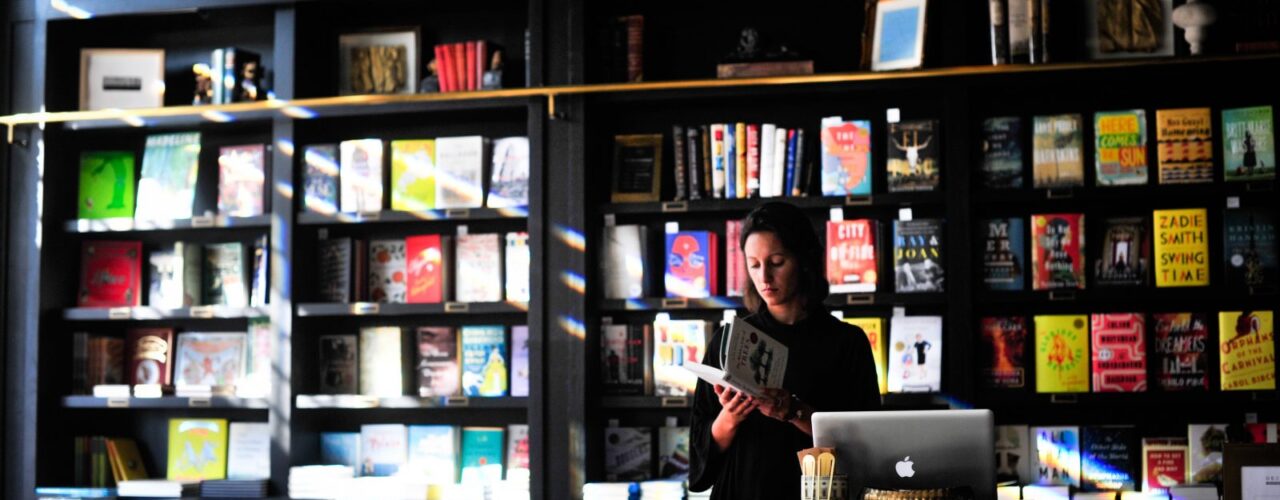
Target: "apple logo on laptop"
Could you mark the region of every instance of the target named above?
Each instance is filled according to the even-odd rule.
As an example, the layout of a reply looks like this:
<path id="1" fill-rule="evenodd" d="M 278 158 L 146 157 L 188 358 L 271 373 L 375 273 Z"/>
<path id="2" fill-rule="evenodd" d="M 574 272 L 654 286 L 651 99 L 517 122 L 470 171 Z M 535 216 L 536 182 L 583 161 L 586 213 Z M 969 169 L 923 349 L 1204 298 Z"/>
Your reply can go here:
<path id="1" fill-rule="evenodd" d="M 913 462 L 911 461 L 909 455 L 902 460 L 896 463 L 895 470 L 900 477 L 907 478 L 913 477 L 915 473 L 913 469 Z"/>

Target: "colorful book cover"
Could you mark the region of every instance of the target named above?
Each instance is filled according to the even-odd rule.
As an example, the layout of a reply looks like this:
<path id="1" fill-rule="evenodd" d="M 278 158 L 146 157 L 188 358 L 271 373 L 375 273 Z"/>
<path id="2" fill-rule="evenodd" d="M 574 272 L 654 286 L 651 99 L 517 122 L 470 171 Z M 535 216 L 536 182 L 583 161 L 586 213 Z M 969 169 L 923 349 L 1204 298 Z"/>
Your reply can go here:
<path id="1" fill-rule="evenodd" d="M 141 243 L 136 241 L 85 241 L 82 245 L 80 288 L 77 303 L 81 307 L 127 307 L 141 305 Z"/>
<path id="2" fill-rule="evenodd" d="M 1046 485 L 1081 486 L 1081 448 L 1079 427 L 1063 426 L 1061 427 L 1031 427 L 1031 433 L 1034 439 L 1036 464 L 1032 467 L 1035 472 L 1035 484 Z"/>
<path id="3" fill-rule="evenodd" d="M 147 479 L 148 474 L 136 441 L 130 438 L 107 438 L 106 443 L 109 453 L 119 472 L 116 478 L 117 484 L 121 481 Z"/>
<path id="4" fill-rule="evenodd" d="M 1219 329 L 1221 390 L 1274 390 L 1276 386 L 1275 353 L 1273 311 L 1230 311 L 1219 313 Z"/>
<path id="5" fill-rule="evenodd" d="M 652 342 L 650 326 L 646 325 L 606 324 L 602 326 L 601 343 L 602 382 L 605 395 L 646 395 L 652 376 L 650 372 Z"/>
<path id="6" fill-rule="evenodd" d="M 985 228 L 983 243 L 983 281 L 986 288 L 991 290 L 1014 291 L 1023 290 L 1025 286 L 1026 267 L 1025 219 L 1018 217 L 990 219 L 982 221 L 980 226 Z"/>
<path id="7" fill-rule="evenodd" d="M 1108 491 L 1133 490 L 1136 484 L 1135 475 L 1137 462 L 1138 442 L 1135 428 L 1128 426 L 1091 426 L 1081 428 L 1081 486 L 1086 491 Z"/>
<path id="8" fill-rule="evenodd" d="M 407 293 L 406 302 L 411 303 L 440 303 L 445 301 L 447 289 L 446 285 L 447 269 L 445 259 L 445 246 L 449 238 L 436 234 L 410 236 L 405 239 L 405 246 L 407 254 Z"/>
<path id="9" fill-rule="evenodd" d="M 1154 352 L 1159 366 L 1157 375 L 1161 389 L 1165 391 L 1208 390 L 1208 319 L 1204 313 L 1152 313 Z"/>
<path id="10" fill-rule="evenodd" d="M 1032 450 L 1031 442 L 1029 438 L 1029 427 L 1025 425 L 1000 425 L 995 427 L 996 474 L 999 481 L 1014 481 L 1024 484 L 1033 484 L 1036 480 L 1031 467 L 1034 461 L 1030 454 Z"/>
<path id="11" fill-rule="evenodd" d="M 895 272 L 895 291 L 899 293 L 932 292 L 944 292 L 944 259 L 941 242 L 943 221 L 939 219 L 920 219 L 908 221 L 895 220 L 893 226 L 894 236 L 893 261 Z"/>
<path id="12" fill-rule="evenodd" d="M 484 153 L 487 140 L 480 136 L 436 138 L 436 208 L 479 208 L 484 204 L 483 177 Z"/>
<path id="13" fill-rule="evenodd" d="M 696 387 L 697 377 L 681 367 L 687 364 L 701 363 L 707 339 L 708 323 L 702 320 L 660 320 L 654 322 L 653 372 L 655 381 L 655 396 L 692 396 Z"/>
<path id="14" fill-rule="evenodd" d="M 407 472 L 421 478 L 425 478 L 430 484 L 452 484 L 458 481 L 458 466 L 456 459 L 459 446 L 459 428 L 449 425 L 409 425 L 408 430 L 408 454 L 406 466 Z"/>
<path id="15" fill-rule="evenodd" d="M 1083 186 L 1084 182 L 1082 123 L 1082 117 L 1078 114 L 1034 117 L 1033 156 L 1034 188 L 1062 188 Z"/>
<path id="16" fill-rule="evenodd" d="M 135 218 L 163 220 L 178 219 L 188 219 L 192 216 L 200 152 L 200 133 L 178 133 L 172 134 L 149 135 L 146 140 L 140 179 L 138 183 Z"/>
<path id="17" fill-rule="evenodd" d="M 84 151 L 80 157 L 80 172 L 78 206 L 78 218 L 86 219 L 128 218 L 133 216 L 135 207 L 135 160 L 133 152 L 123 151 Z"/>
<path id="18" fill-rule="evenodd" d="M 249 303 L 249 292 L 245 277 L 243 244 L 239 242 L 208 244 L 204 246 L 205 266 L 203 279 L 204 291 L 202 305 L 221 305 L 235 307 L 247 307 Z"/>
<path id="19" fill-rule="evenodd" d="M 358 352 L 358 378 L 361 395 L 379 397 L 396 397 L 404 395 L 403 380 L 401 338 L 401 329 L 397 327 L 368 327 L 360 329 L 360 340 Z"/>
<path id="20" fill-rule="evenodd" d="M 887 386 L 886 341 L 884 334 L 884 319 L 877 317 L 864 317 L 860 318 L 845 318 L 844 322 L 859 327 L 866 335 L 871 348 L 876 369 L 878 385 L 880 394 L 885 394 L 889 391 Z"/>
<path id="21" fill-rule="evenodd" d="M 527 232 L 511 232 L 505 234 L 505 248 L 503 254 L 505 266 L 503 275 L 504 279 L 505 299 L 510 302 L 530 302 L 530 271 L 531 257 L 529 245 L 529 236 Z"/>
<path id="22" fill-rule="evenodd" d="M 1084 289 L 1085 244 L 1084 214 L 1038 214 L 1031 217 L 1032 231 L 1033 290 Z"/>
<path id="23" fill-rule="evenodd" d="M 726 245 L 726 295 L 732 297 L 743 297 L 748 278 L 745 260 L 740 241 L 743 224 L 741 220 L 726 220 Z"/>
<path id="24" fill-rule="evenodd" d="M 1206 210 L 1202 208 L 1197 209 L 1155 210 L 1153 215 L 1155 267 L 1156 287 L 1208 286 L 1210 282 L 1209 268 L 1208 229 Z"/>
<path id="25" fill-rule="evenodd" d="M 718 291 L 716 280 L 717 254 L 717 235 L 709 231 L 682 231 L 666 234 L 665 285 L 667 297 L 705 298 L 716 295 Z"/>
<path id="26" fill-rule="evenodd" d="M 332 214 L 338 212 L 339 178 L 338 149 L 337 145 L 331 144 L 307 146 L 304 150 L 304 206 L 308 211 L 325 214 Z"/>
<path id="27" fill-rule="evenodd" d="M 362 461 L 360 452 L 361 434 L 356 432 L 321 432 L 320 436 L 321 442 L 320 447 L 321 465 L 343 465 L 351 467 L 358 475 L 361 470 Z"/>
<path id="28" fill-rule="evenodd" d="M 354 259 L 354 246 L 351 238 L 337 238 L 335 239 L 324 239 L 317 242 L 318 266 L 319 299 L 326 302 L 339 303 L 348 303 L 353 302 L 353 295 L 352 270 Z"/>
<path id="29" fill-rule="evenodd" d="M 1210 108 L 1189 108 L 1185 109 L 1161 109 L 1156 112 L 1157 129 L 1159 184 L 1198 183 L 1212 182 L 1214 178 L 1213 149 L 1213 128 Z"/>
<path id="30" fill-rule="evenodd" d="M 1272 106 L 1254 107 L 1227 109 L 1222 110 L 1224 180 L 1228 182 L 1239 181 L 1274 180 L 1276 171 L 1276 157 Z"/>
<path id="31" fill-rule="evenodd" d="M 503 472 L 503 457 L 504 429 L 499 427 L 464 427 L 462 431 L 461 458 L 461 482 L 465 484 L 476 483 L 495 483 L 501 480 Z"/>
<path id="32" fill-rule="evenodd" d="M 1142 109 L 1127 110 L 1095 113 L 1094 120 L 1096 182 L 1098 186 L 1146 185 L 1148 178 L 1147 131 L 1146 111 Z"/>
<path id="33" fill-rule="evenodd" d="M 503 290 L 502 271 L 503 267 L 500 238 L 498 233 L 460 235 L 456 237 L 454 282 L 456 286 L 455 299 L 461 302 L 502 302 Z"/>
<path id="34" fill-rule="evenodd" d="M 1225 277 L 1228 288 L 1237 290 L 1242 289 L 1275 288 L 1280 282 L 1280 266 L 1277 262 L 1277 252 L 1275 218 L 1272 211 L 1249 209 L 1225 210 L 1224 215 L 1224 241 Z"/>
<path id="35" fill-rule="evenodd" d="M 150 284 L 147 305 L 165 309 L 176 309 L 198 305 L 202 299 L 202 272 L 203 258 L 201 245 L 184 242 L 163 243 L 159 248 L 152 250 L 148 257 L 150 276 Z"/>
<path id="36" fill-rule="evenodd" d="M 263 235 L 254 241 L 252 254 L 253 264 L 250 286 L 249 299 L 249 305 L 253 307 L 261 307 L 266 305 L 269 297 L 269 260 L 268 256 L 269 250 L 267 236 Z"/>
<path id="37" fill-rule="evenodd" d="M 1105 218 L 1104 223 L 1103 243 L 1094 267 L 1094 280 L 1098 286 L 1139 286 L 1148 284 L 1148 271 L 1150 263 L 1150 246 L 1145 218 L 1140 217 Z"/>
<path id="38" fill-rule="evenodd" d="M 604 227 L 604 242 L 605 246 L 602 259 L 602 274 L 604 278 L 604 295 L 606 299 L 638 299 L 646 296 L 648 280 L 646 276 L 647 248 L 647 227 L 642 225 L 620 225 Z"/>
<path id="39" fill-rule="evenodd" d="M 1023 187 L 1023 174 L 1022 117 L 996 117 L 984 120 L 982 149 L 983 155 L 982 174 L 985 187 L 995 189 L 1015 189 Z"/>
<path id="40" fill-rule="evenodd" d="M 667 426 L 658 428 L 658 460 L 656 464 L 657 478 L 676 478 L 688 476 L 691 456 L 690 445 L 690 427 Z"/>
<path id="41" fill-rule="evenodd" d="M 1272 444 L 1280 442 L 1280 424 L 1272 423 L 1245 423 L 1245 429 L 1249 436 L 1249 442 L 1256 444 Z"/>
<path id="42" fill-rule="evenodd" d="M 529 329 L 527 325 L 516 325 L 511 327 L 511 376 L 510 391 L 512 397 L 529 397 L 530 368 L 529 363 Z"/>
<path id="43" fill-rule="evenodd" d="M 339 174 L 340 192 L 339 202 L 342 212 L 377 212 L 383 209 L 383 142 L 379 139 L 359 139 L 343 141 L 339 144 L 340 155 Z"/>
<path id="44" fill-rule="evenodd" d="M 228 332 L 208 333 L 187 332 L 177 335 L 176 359 L 173 376 L 175 384 L 217 387 L 231 387 L 236 385 L 243 376 L 247 337 L 245 332 Z"/>
<path id="45" fill-rule="evenodd" d="M 827 277 L 831 293 L 870 293 L 876 290 L 877 278 L 876 225 L 875 221 L 868 219 L 828 221 L 826 225 L 827 259 Z M 736 248 L 737 240 L 733 239 L 727 243 Z"/>
<path id="46" fill-rule="evenodd" d="M 235 217 L 250 217 L 264 214 L 264 187 L 266 180 L 266 146 L 262 144 L 220 147 L 218 161 L 219 169 L 218 214 Z"/>
<path id="47" fill-rule="evenodd" d="M 527 479 L 530 473 L 531 464 L 529 444 L 529 426 L 525 424 L 509 424 L 507 428 L 506 479 L 510 481 L 523 477 Z"/>
<path id="48" fill-rule="evenodd" d="M 939 126 L 937 120 L 917 120 L 890 123 L 888 127 L 887 162 L 888 186 L 889 192 L 933 191 L 938 189 L 940 182 L 940 156 Z"/>
<path id="49" fill-rule="evenodd" d="M 983 379 L 986 387 L 1001 389 L 1018 389 L 1026 387 L 1025 353 L 1027 330 L 1025 318 L 1020 316 L 1009 317 L 985 317 L 981 319 L 981 331 L 986 361 L 983 371 Z"/>
<path id="50" fill-rule="evenodd" d="M 747 124 L 742 122 L 737 122 L 734 128 L 734 136 L 736 157 L 735 162 L 736 180 L 735 193 L 737 198 L 742 199 L 749 198 L 750 196 L 748 185 L 748 173 L 749 167 L 747 163 Z"/>
<path id="51" fill-rule="evenodd" d="M 888 370 L 888 393 L 919 392 L 941 392 L 943 345 L 941 316 L 893 316 L 890 321 L 890 328 Z"/>
<path id="52" fill-rule="evenodd" d="M 172 358 L 174 354 L 174 330 L 170 328 L 135 328 L 128 330 L 125 343 L 125 357 L 128 367 L 126 374 L 127 383 L 131 385 L 170 385 L 172 380 L 170 370 Z"/>
<path id="53" fill-rule="evenodd" d="M 486 204 L 489 208 L 500 208 L 528 206 L 530 170 L 530 150 L 528 137 L 506 137 L 494 140 L 489 189 Z"/>
<path id="54" fill-rule="evenodd" d="M 226 478 L 228 431 L 228 422 L 224 419 L 170 419 L 168 438 L 168 464 L 166 478 L 171 481 L 202 480 L 217 480 Z"/>
<path id="55" fill-rule="evenodd" d="M 354 394 L 358 393 L 357 366 L 358 339 L 356 335 L 346 334 L 338 335 L 320 335 L 319 340 L 319 353 L 318 361 L 320 378 L 318 384 L 319 394 Z"/>
<path id="56" fill-rule="evenodd" d="M 450 327 L 417 327 L 417 335 L 418 357 L 417 355 L 418 392 L 420 397 L 445 397 L 461 394 L 461 370 L 460 347 L 455 330 Z"/>
<path id="57" fill-rule="evenodd" d="M 362 466 L 356 475 L 384 477 L 395 475 L 407 461 L 408 455 L 408 431 L 406 425 L 400 424 L 366 424 L 361 426 L 361 445 L 360 450 L 363 462 Z"/>
<path id="58" fill-rule="evenodd" d="M 470 325 L 461 327 L 462 357 L 462 387 L 464 395 L 474 397 L 503 397 L 508 395 L 508 365 L 505 331 L 503 326 L 478 326 Z"/>
<path id="59" fill-rule="evenodd" d="M 871 141 L 871 122 L 867 120 L 844 120 L 840 117 L 822 118 L 821 129 L 822 174 L 821 178 L 822 192 L 823 196 L 870 195 L 872 191 L 872 176 L 870 168 L 872 160 Z"/>
<path id="60" fill-rule="evenodd" d="M 1147 372 L 1145 338 L 1145 316 L 1141 313 L 1106 313 L 1092 315 L 1090 333 L 1092 341 L 1092 382 L 1093 392 L 1142 392 L 1147 390 Z"/>
<path id="61" fill-rule="evenodd" d="M 435 141 L 431 139 L 397 140 L 391 142 L 391 210 L 419 212 L 435 208 L 436 184 Z"/>
<path id="62" fill-rule="evenodd" d="M 1188 446 L 1185 439 L 1148 438 L 1142 440 L 1142 484 L 1142 492 L 1165 492 L 1171 487 L 1188 483 L 1189 476 L 1187 467 L 1189 455 Z"/>
<path id="63" fill-rule="evenodd" d="M 1089 392 L 1088 317 L 1083 315 L 1070 315 L 1054 316 L 1034 316 L 1036 348 L 1036 392 L 1041 393 Z"/>
<path id="64" fill-rule="evenodd" d="M 610 426 L 605 429 L 605 475 L 607 481 L 644 481 L 652 478 L 651 466 L 652 442 L 652 432 L 651 428 Z"/>
<path id="65" fill-rule="evenodd" d="M 405 303 L 407 299 L 408 288 L 407 283 L 407 256 L 406 241 L 402 239 L 387 239 L 383 240 L 374 240 L 369 243 L 368 286 L 368 299 L 373 302 L 384 303 Z"/>
<path id="66" fill-rule="evenodd" d="M 1189 462 L 1188 472 L 1190 476 L 1189 483 L 1217 483 L 1222 481 L 1223 469 L 1223 454 L 1228 437 L 1226 424 L 1190 424 L 1188 428 Z"/>
<path id="67" fill-rule="evenodd" d="M 725 168 L 725 199 L 732 199 L 739 198 L 737 186 L 737 173 L 738 169 L 736 137 L 735 123 L 725 123 L 723 137 L 724 147 L 723 151 Z"/>
<path id="68" fill-rule="evenodd" d="M 232 480 L 270 480 L 270 459 L 272 443 L 270 425 L 266 422 L 231 422 L 229 426 L 228 439 L 228 450 L 226 478 Z"/>

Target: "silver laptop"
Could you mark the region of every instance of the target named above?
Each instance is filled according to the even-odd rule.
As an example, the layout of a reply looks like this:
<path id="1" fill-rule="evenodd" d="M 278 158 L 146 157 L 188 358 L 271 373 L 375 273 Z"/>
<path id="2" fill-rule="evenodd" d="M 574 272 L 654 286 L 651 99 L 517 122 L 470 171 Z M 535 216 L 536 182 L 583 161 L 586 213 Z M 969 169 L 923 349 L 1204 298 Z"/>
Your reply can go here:
<path id="1" fill-rule="evenodd" d="M 851 497 L 865 487 L 888 489 L 924 489 L 966 486 L 972 488 L 976 499 L 995 498 L 996 481 L 994 452 L 993 415 L 990 410 L 930 410 L 924 411 L 820 412 L 812 415 L 814 447 L 832 447 L 837 449 L 837 472 L 848 476 Z"/>

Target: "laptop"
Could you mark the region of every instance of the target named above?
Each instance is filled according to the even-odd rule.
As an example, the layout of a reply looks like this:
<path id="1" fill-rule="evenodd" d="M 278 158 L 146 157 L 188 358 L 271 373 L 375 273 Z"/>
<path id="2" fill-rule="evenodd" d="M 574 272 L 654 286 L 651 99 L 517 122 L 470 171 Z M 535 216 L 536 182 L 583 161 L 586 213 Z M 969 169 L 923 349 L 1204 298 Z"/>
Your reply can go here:
<path id="1" fill-rule="evenodd" d="M 993 413 L 989 410 L 928 410 L 924 411 L 814 412 L 811 422 L 815 447 L 834 447 L 837 455 L 836 474 L 847 474 L 851 496 L 865 487 L 881 489 L 926 489 L 968 486 L 972 489 L 976 498 L 996 498 L 996 481 L 994 452 Z"/>

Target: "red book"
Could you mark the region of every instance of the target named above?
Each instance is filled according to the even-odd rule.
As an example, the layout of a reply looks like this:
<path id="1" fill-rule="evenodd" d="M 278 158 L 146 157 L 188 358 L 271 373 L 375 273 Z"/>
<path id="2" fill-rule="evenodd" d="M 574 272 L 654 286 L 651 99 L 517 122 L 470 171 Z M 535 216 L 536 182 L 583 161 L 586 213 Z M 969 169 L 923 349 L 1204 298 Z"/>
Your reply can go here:
<path id="1" fill-rule="evenodd" d="M 638 82 L 643 81 L 643 63 L 644 17 L 640 15 L 628 15 L 619 19 L 624 25 L 626 37 L 626 65 L 628 82 Z"/>
<path id="2" fill-rule="evenodd" d="M 435 57 L 436 67 L 436 73 L 439 85 L 439 92 L 449 92 L 449 83 L 446 77 L 446 70 L 448 65 L 441 45 L 435 45 L 433 48 Z"/>
<path id="3" fill-rule="evenodd" d="M 981 321 L 981 333 L 984 346 L 982 353 L 985 357 L 983 372 L 983 382 L 986 387 L 1000 389 L 1015 389 L 1025 387 L 1026 378 L 1025 359 L 1025 352 L 1027 333 L 1026 318 L 1019 316 L 1011 317 L 984 317 Z"/>
<path id="4" fill-rule="evenodd" d="M 466 90 L 473 91 L 477 89 L 477 83 L 475 70 L 478 66 L 476 46 L 474 41 L 463 42 L 466 52 Z"/>
<path id="5" fill-rule="evenodd" d="M 1110 314 L 1092 314 L 1091 320 L 1093 392 L 1141 392 L 1147 389 L 1145 344 L 1145 319 L 1143 313 L 1114 313 Z"/>
<path id="6" fill-rule="evenodd" d="M 748 284 L 744 256 L 739 242 L 741 234 L 742 220 L 728 220 L 726 224 L 726 284 L 727 288 L 726 295 L 739 297 L 744 296 L 745 288 Z"/>
<path id="7" fill-rule="evenodd" d="M 467 82 L 466 75 L 466 51 L 463 43 L 455 43 L 450 45 L 452 52 L 454 67 L 453 67 L 455 78 L 455 91 L 461 91 L 468 90 L 466 86 Z"/>
<path id="8" fill-rule="evenodd" d="M 875 232 L 875 222 L 868 219 L 842 221 L 828 221 L 826 234 L 827 266 L 827 276 L 831 293 L 869 293 L 875 291 L 878 277 Z"/>
<path id="9" fill-rule="evenodd" d="M 477 46 L 477 60 L 476 75 L 477 89 L 483 89 L 483 75 L 488 68 L 487 43 L 485 40 L 480 40 L 475 42 Z"/>
<path id="10" fill-rule="evenodd" d="M 442 54 L 443 62 L 443 72 L 444 76 L 443 80 L 447 81 L 448 92 L 455 92 L 459 90 L 456 69 L 454 52 L 451 44 L 444 44 L 439 46 Z"/>
<path id="11" fill-rule="evenodd" d="M 82 244 L 82 270 L 78 302 L 80 307 L 131 307 L 140 305 L 141 259 L 141 243 L 136 241 L 89 241 Z"/>
<path id="12" fill-rule="evenodd" d="M 1032 240 L 1033 286 L 1034 290 L 1085 289 L 1084 268 L 1084 214 L 1066 213 L 1064 214 L 1038 214 L 1032 216 Z"/>
<path id="13" fill-rule="evenodd" d="M 748 193 L 747 197 L 751 198 L 755 198 L 759 196 L 760 186 L 760 128 L 758 124 L 747 124 L 746 141 L 747 149 L 746 153 L 747 165 L 747 179 Z"/>
<path id="14" fill-rule="evenodd" d="M 171 381 L 170 361 L 173 354 L 173 341 L 174 331 L 170 328 L 136 328 L 128 331 L 125 348 L 128 370 L 126 377 L 128 383 L 133 385 L 148 384 L 170 385 Z"/>
<path id="15" fill-rule="evenodd" d="M 444 257 L 445 255 L 442 236 L 437 234 L 411 236 L 406 238 L 408 281 L 407 303 L 442 303 L 445 299 L 445 274 L 447 266 Z"/>

